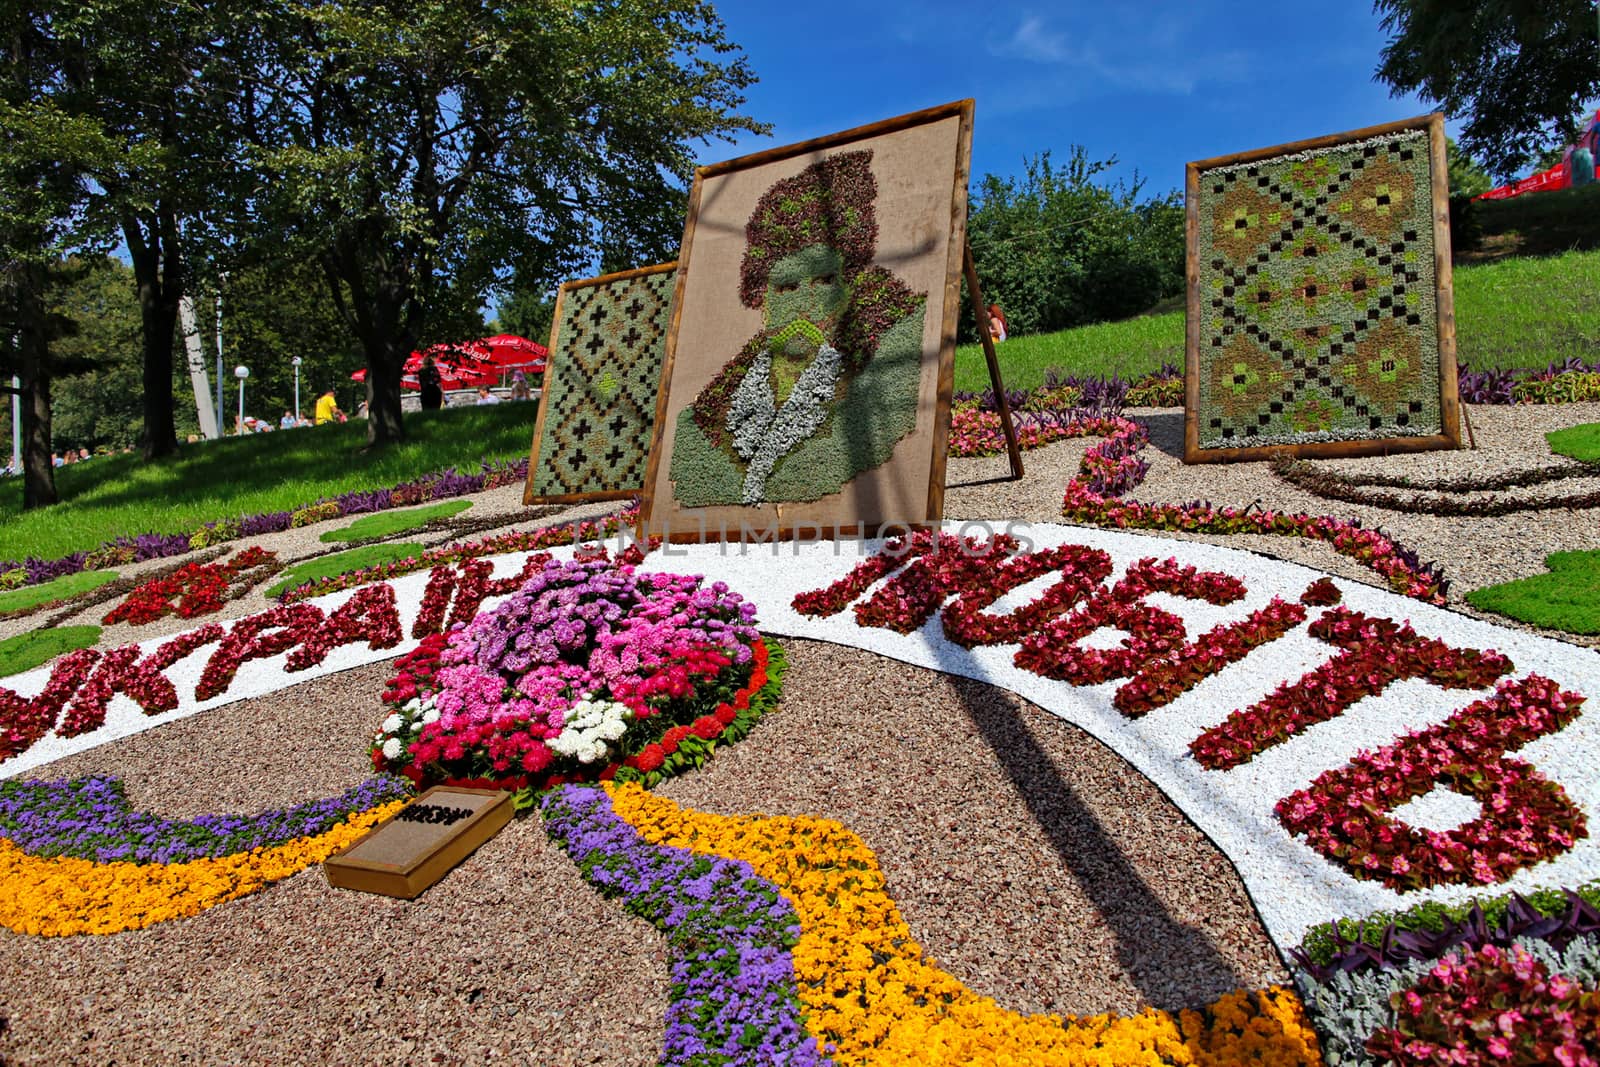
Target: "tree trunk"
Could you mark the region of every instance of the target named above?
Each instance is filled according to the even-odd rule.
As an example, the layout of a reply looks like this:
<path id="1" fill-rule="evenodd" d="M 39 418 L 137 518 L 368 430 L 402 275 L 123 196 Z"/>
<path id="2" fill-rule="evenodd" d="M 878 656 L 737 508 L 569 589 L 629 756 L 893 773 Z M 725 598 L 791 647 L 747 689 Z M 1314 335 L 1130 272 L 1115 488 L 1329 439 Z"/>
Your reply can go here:
<path id="1" fill-rule="evenodd" d="M 59 499 L 54 480 L 51 428 L 50 371 L 48 322 L 42 299 L 45 284 L 44 269 L 32 267 L 17 296 L 18 326 L 17 339 L 19 376 L 21 380 L 21 429 L 23 445 L 24 511 L 55 504 Z"/>
<path id="2" fill-rule="evenodd" d="M 370 345 L 367 349 L 367 433 L 368 447 L 381 447 L 405 440 L 401 408 L 401 380 L 404 363 L 410 353 L 410 345 L 380 340 L 376 353 Z"/>
<path id="3" fill-rule="evenodd" d="M 367 261 L 360 255 L 360 245 L 355 237 L 347 234 L 322 254 L 321 265 L 335 305 L 360 342 L 366 358 L 367 448 L 380 448 L 405 440 L 401 403 L 401 379 L 405 362 L 415 346 L 415 331 L 402 319 L 401 308 L 405 302 L 402 287 L 391 283 L 369 286 L 366 274 Z"/>
<path id="4" fill-rule="evenodd" d="M 174 364 L 173 354 L 179 301 L 183 292 L 183 266 L 176 239 L 176 221 L 162 204 L 144 218 L 124 217 L 123 228 L 132 260 L 141 312 L 143 362 L 142 380 L 144 428 L 142 454 L 148 460 L 176 454 L 178 447 L 175 429 L 172 381 Z"/>

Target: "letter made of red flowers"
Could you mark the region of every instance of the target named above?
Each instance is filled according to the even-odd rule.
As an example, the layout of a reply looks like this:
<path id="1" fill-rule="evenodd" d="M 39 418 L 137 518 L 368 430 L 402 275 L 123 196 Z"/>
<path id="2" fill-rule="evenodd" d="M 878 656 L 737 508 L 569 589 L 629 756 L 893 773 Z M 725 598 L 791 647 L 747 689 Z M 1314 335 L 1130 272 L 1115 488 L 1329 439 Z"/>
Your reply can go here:
<path id="1" fill-rule="evenodd" d="M 872 596 L 854 608 L 858 625 L 885 628 L 907 635 L 925 624 L 948 598 L 982 586 L 988 574 L 1017 550 L 1020 544 L 1009 535 L 999 534 L 986 540 L 921 530 L 888 542 L 878 554 L 861 562 L 846 576 L 826 588 L 797 595 L 791 605 L 800 613 L 821 618 L 837 614 L 879 580 L 900 570 Z"/>
<path id="2" fill-rule="evenodd" d="M 56 659 L 45 688 L 35 697 L 25 697 L 7 688 L 0 688 L 0 762 L 9 759 L 25 751 L 55 728 L 63 708 L 89 676 L 101 655 L 93 649 L 82 649 L 64 654 Z"/>
<path id="3" fill-rule="evenodd" d="M 1409 624 L 1374 618 L 1340 606 L 1326 612 L 1308 627 L 1308 633 L 1341 649 L 1339 654 L 1293 683 L 1286 683 L 1255 705 L 1232 713 L 1226 720 L 1195 738 L 1189 747 L 1197 762 L 1209 770 L 1227 770 L 1249 761 L 1259 752 L 1293 738 L 1313 725 L 1336 718 L 1364 697 L 1378 694 L 1398 680 L 1424 679 L 1445 689 L 1482 689 L 1513 671 L 1511 660 L 1492 650 L 1459 649 L 1415 633 Z"/>
<path id="4" fill-rule="evenodd" d="M 1076 685 L 1089 685 L 1136 675 L 1147 666 L 1183 649 L 1187 634 L 1181 618 L 1148 603 L 1145 598 L 1156 591 L 1221 605 L 1234 602 L 1246 595 L 1245 585 L 1234 577 L 1218 572 L 1202 572 L 1191 566 L 1180 566 L 1174 558 L 1163 561 L 1148 558 L 1137 561 L 1114 586 L 1097 590 L 1081 608 L 1025 636 L 1013 660 L 1019 668 Z M 1111 649 L 1085 648 L 1082 639 L 1107 626 L 1128 634 L 1119 647 Z"/>
<path id="5" fill-rule="evenodd" d="M 1401 892 L 1439 884 L 1500 884 L 1517 871 L 1562 854 L 1587 835 L 1586 816 L 1562 788 L 1527 763 L 1506 754 L 1561 729 L 1576 718 L 1584 699 L 1535 674 L 1525 679 L 1502 682 L 1493 696 L 1472 703 L 1438 726 L 1411 733 L 1379 751 L 1353 759 L 1343 767 L 1320 775 L 1310 786 L 1279 801 L 1275 810 L 1282 824 L 1326 858 L 1358 878 L 1378 880 Z M 1479 801 L 1480 816 L 1446 832 L 1420 829 L 1392 817 L 1391 812 L 1406 801 L 1427 794 L 1440 785 Z"/>
<path id="6" fill-rule="evenodd" d="M 919 628 L 948 597 L 955 597 L 940 613 L 945 637 L 963 647 L 1021 642 L 1014 661 L 1019 668 L 1082 685 L 1128 676 L 1132 681 L 1117 690 L 1112 702 L 1132 718 L 1164 705 L 1262 645 L 1283 637 L 1307 618 L 1304 607 L 1276 598 L 1243 620 L 1221 624 L 1189 643 L 1181 619 L 1142 600 L 1150 592 L 1161 591 L 1223 605 L 1244 596 L 1244 585 L 1231 576 L 1149 559 L 1137 562 L 1113 589 L 1101 586 L 1113 568 L 1107 552 L 1072 543 L 1038 552 L 1016 553 L 1017 541 L 1004 535 L 984 543 L 921 532 L 896 541 L 827 588 L 798 595 L 792 604 L 798 612 L 815 616 L 833 616 L 898 567 L 905 567 L 855 610 L 858 623 L 908 632 Z M 1048 573 L 1061 578 L 1031 602 L 1002 615 L 984 610 L 1006 594 Z M 1120 627 L 1130 635 L 1118 650 L 1085 649 L 1078 643 L 1096 628 Z M 1310 587 L 1301 600 L 1310 603 L 1339 599 L 1338 590 L 1324 579 Z"/>
<path id="7" fill-rule="evenodd" d="M 242 664 L 251 660 L 267 658 L 305 643 L 314 637 L 325 621 L 324 613 L 316 606 L 306 602 L 282 606 L 239 620 L 215 650 L 205 666 L 195 692 L 196 700 L 206 700 L 226 692 Z"/>
<path id="8" fill-rule="evenodd" d="M 285 671 L 296 672 L 320 664 L 334 648 L 365 641 L 370 649 L 390 648 L 400 644 L 403 634 L 393 587 L 386 583 L 378 583 L 360 588 L 349 600 L 331 613 L 309 636 L 290 652 L 285 662 Z"/>

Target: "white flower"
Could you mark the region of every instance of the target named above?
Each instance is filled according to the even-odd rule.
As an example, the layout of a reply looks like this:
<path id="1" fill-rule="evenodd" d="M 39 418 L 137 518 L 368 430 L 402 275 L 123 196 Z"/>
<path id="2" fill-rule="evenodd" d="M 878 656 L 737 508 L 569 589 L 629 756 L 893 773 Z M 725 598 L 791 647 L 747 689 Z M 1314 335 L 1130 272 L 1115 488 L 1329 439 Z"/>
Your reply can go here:
<path id="1" fill-rule="evenodd" d="M 398 713 L 393 713 L 384 719 L 380 727 L 381 731 L 386 734 L 392 734 L 396 732 L 401 728 L 403 721 Z"/>
<path id="2" fill-rule="evenodd" d="M 753 379 L 752 391 L 760 391 L 765 397 L 765 408 L 758 408 L 752 403 L 749 413 L 740 423 L 736 431 L 735 448 L 749 462 L 742 492 L 742 502 L 752 504 L 763 501 L 766 481 L 776 463 L 814 433 L 826 421 L 842 367 L 842 355 L 828 344 L 822 344 L 814 360 L 803 369 L 782 407 L 773 411 L 770 384 L 765 373 L 757 380 L 756 370 L 763 365 L 770 368 L 770 356 L 764 365 L 759 358 L 740 387 L 741 392 Z M 734 412 L 730 412 L 728 428 L 733 429 Z"/>
<path id="3" fill-rule="evenodd" d="M 403 746 L 398 738 L 391 737 L 384 742 L 382 750 L 384 757 L 389 760 L 394 760 L 400 757 L 403 751 Z"/>
<path id="4" fill-rule="evenodd" d="M 556 753 L 572 757 L 583 763 L 593 763 L 607 758 L 609 751 L 608 741 L 620 739 L 626 731 L 632 712 L 627 706 L 616 702 L 584 699 L 573 705 L 566 713 L 563 729 L 556 737 L 547 740 L 546 744 Z"/>
<path id="5" fill-rule="evenodd" d="M 440 717 L 440 713 L 437 708 L 431 706 L 423 714 L 421 720 L 424 724 L 430 724 L 437 721 Z"/>

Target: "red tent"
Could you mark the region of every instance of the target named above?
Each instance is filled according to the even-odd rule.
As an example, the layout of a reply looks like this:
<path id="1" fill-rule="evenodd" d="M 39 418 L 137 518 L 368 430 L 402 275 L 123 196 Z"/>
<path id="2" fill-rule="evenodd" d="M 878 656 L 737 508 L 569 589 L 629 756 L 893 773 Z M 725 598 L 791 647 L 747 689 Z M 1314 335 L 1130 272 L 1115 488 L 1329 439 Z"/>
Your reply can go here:
<path id="1" fill-rule="evenodd" d="M 504 374 L 521 369 L 530 377 L 543 374 L 549 352 L 544 346 L 516 335 L 503 334 L 470 342 L 437 344 L 422 352 L 413 352 L 402 367 L 402 388 L 418 390 L 417 374 L 425 355 L 431 355 L 440 374 L 442 389 L 449 390 L 496 384 Z M 367 373 L 364 368 L 351 375 L 353 380 L 364 381 Z"/>

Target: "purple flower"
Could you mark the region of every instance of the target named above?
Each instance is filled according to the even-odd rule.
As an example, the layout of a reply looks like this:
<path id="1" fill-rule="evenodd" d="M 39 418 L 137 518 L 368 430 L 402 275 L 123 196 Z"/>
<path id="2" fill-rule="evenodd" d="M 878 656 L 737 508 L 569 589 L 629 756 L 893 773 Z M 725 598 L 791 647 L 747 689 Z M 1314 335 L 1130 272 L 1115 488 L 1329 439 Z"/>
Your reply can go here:
<path id="1" fill-rule="evenodd" d="M 0 783 L 0 833 L 27 854 L 44 857 L 67 856 L 102 862 L 173 863 L 226 856 L 255 849 L 275 847 L 295 839 L 323 833 L 355 814 L 407 795 L 410 787 L 402 777 L 376 776 L 338 796 L 253 815 L 204 815 L 185 823 L 131 810 L 120 779 L 99 776 L 72 780 L 46 781 L 11 780 Z"/>
<path id="2" fill-rule="evenodd" d="M 546 795 L 542 805 L 547 833 L 568 852 L 587 878 L 603 895 L 622 898 L 624 907 L 663 930 L 672 954 L 672 998 L 667 1010 L 662 1063 L 784 1064 L 814 1067 L 829 1063 L 805 1028 L 790 949 L 800 936 L 798 918 L 782 893 L 746 863 L 648 843 L 613 811 L 609 795 L 599 789 L 566 785 Z"/>

